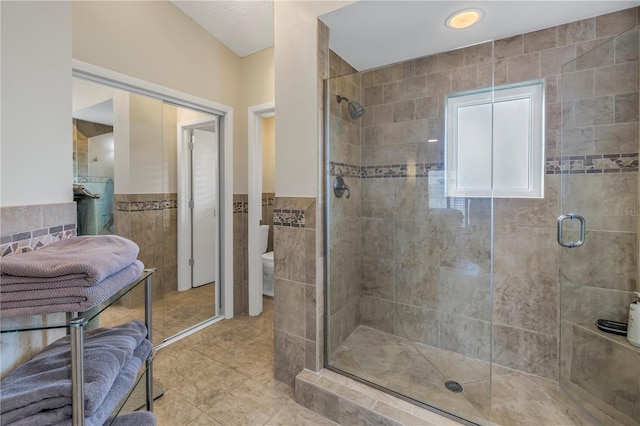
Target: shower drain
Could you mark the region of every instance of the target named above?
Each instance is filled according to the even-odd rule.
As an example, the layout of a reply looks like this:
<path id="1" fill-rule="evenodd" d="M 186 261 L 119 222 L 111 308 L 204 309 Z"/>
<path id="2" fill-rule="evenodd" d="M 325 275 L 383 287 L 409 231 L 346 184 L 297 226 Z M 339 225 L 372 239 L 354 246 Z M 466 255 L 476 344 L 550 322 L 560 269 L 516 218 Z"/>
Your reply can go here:
<path id="1" fill-rule="evenodd" d="M 455 393 L 459 393 L 463 392 L 463 386 L 459 383 L 455 381 L 446 381 L 444 384 L 447 389 L 448 390 Z"/>

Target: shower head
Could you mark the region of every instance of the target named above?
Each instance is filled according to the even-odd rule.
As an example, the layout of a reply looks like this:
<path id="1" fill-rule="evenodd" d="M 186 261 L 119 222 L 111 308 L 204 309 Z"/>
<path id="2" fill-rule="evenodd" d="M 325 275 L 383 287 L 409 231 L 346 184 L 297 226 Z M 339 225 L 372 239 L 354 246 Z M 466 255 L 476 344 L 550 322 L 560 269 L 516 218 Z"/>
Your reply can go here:
<path id="1" fill-rule="evenodd" d="M 343 100 L 348 101 L 348 110 L 350 115 L 352 119 L 357 119 L 361 117 L 365 112 L 365 108 L 359 103 L 355 101 L 349 100 L 348 98 L 338 95 L 337 96 L 337 102 L 339 103 Z"/>

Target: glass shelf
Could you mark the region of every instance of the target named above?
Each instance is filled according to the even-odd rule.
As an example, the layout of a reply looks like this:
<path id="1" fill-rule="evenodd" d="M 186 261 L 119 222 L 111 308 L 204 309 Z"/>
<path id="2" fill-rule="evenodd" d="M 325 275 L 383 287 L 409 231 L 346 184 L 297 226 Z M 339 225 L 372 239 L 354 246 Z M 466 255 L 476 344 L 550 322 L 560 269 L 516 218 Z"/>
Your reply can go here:
<path id="1" fill-rule="evenodd" d="M 32 315 L 28 316 L 32 323 L 23 325 L 12 323 L 7 325 L 6 322 L 13 322 L 14 318 L 5 318 L 0 326 L 0 333 L 5 333 L 47 330 L 54 329 L 69 328 L 71 318 L 69 314 L 64 320 L 58 319 L 51 319 L 47 317 L 52 314 L 47 313 L 40 315 Z M 84 319 L 78 326 L 84 326 L 125 295 L 142 283 L 154 273 L 157 269 L 153 268 L 151 269 L 145 269 L 138 278 L 122 288 L 107 300 L 86 311 L 77 313 L 75 317 Z M 24 317 L 16 317 L 16 319 Z M 36 324 L 32 324 L 35 320 Z"/>
<path id="2" fill-rule="evenodd" d="M 14 333 L 28 331 L 59 329 L 69 329 L 71 350 L 72 426 L 84 426 L 85 422 L 84 399 L 84 347 L 83 343 L 85 326 L 109 307 L 140 284 L 145 282 L 145 325 L 148 331 L 152 330 L 151 295 L 151 276 L 157 269 L 153 269 L 145 269 L 138 278 L 122 288 L 105 301 L 84 312 L 78 312 L 66 313 L 64 320 L 57 313 L 53 314 L 55 318 L 49 318 L 49 314 L 20 317 L 15 317 L 18 323 L 22 320 L 30 320 L 30 324 L 23 325 L 12 322 L 8 325 L 5 320 L 0 328 L 0 333 Z M 145 375 L 146 405 L 148 411 L 153 411 L 153 371 L 152 367 L 153 353 L 146 359 Z M 125 399 L 125 402 L 131 395 L 130 391 Z M 135 384 L 140 383 L 137 378 Z"/>

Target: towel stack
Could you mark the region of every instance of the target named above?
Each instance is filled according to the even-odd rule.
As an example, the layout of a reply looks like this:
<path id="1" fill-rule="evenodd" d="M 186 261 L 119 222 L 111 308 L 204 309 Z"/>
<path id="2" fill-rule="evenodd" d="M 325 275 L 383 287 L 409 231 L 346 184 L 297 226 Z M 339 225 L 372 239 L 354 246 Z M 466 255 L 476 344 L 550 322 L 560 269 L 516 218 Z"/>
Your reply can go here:
<path id="1" fill-rule="evenodd" d="M 139 277 L 144 267 L 137 259 L 139 248 L 133 241 L 114 235 L 82 236 L 61 240 L 35 251 L 0 257 L 0 317 L 6 317 L 61 312 L 83 312 L 105 301 L 119 290 Z"/>
<path id="2" fill-rule="evenodd" d="M 66 336 L 48 346 L 31 360 L 19 367 L 0 382 L 0 425 L 70 425 L 72 413 L 71 354 L 70 337 Z M 103 425 L 121 401 L 129 392 L 136 380 L 138 370 L 151 353 L 152 345 L 146 338 L 147 332 L 146 326 L 138 319 L 119 326 L 92 330 L 85 333 L 84 350 L 85 399 L 84 404 L 86 426 Z M 133 417 L 147 419 L 142 423 L 134 423 L 140 425 L 155 425 L 155 416 L 151 413 Z M 120 422 L 127 424 L 124 418 Z"/>

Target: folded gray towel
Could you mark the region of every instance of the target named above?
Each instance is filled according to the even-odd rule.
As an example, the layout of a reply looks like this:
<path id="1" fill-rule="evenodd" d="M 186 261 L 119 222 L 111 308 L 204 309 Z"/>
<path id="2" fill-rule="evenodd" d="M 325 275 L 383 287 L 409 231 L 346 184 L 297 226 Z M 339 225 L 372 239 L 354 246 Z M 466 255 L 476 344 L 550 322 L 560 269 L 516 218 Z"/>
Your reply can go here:
<path id="1" fill-rule="evenodd" d="M 143 264 L 138 260 L 95 285 L 87 287 L 72 286 L 68 287 L 59 287 L 50 289 L 30 290 L 6 293 L 0 293 L 0 318 L 27 315 L 35 315 L 56 312 L 83 312 L 103 302 L 140 276 L 144 268 Z"/>
<path id="2" fill-rule="evenodd" d="M 66 336 L 48 346 L 34 358 L 19 367 L 0 382 L 0 424 L 4 425 L 43 412 L 59 409 L 71 405 L 71 359 L 70 337 Z M 90 415 L 101 405 L 123 367 L 131 358 L 136 350 L 145 339 L 147 333 L 146 326 L 138 319 L 119 326 L 88 331 L 84 342 L 85 398 L 85 415 Z"/>
<path id="3" fill-rule="evenodd" d="M 129 392 L 135 383 L 138 371 L 153 349 L 150 341 L 144 339 L 135 350 L 132 356 L 123 367 L 100 406 L 89 416 L 85 413 L 85 424 L 88 426 L 102 426 L 105 421 L 121 401 Z M 46 425 L 68 426 L 72 424 L 72 409 L 70 404 L 59 408 L 39 412 L 11 423 L 5 424 L 8 426 L 23 426 Z M 2 424 L 5 425 L 3 417 Z"/>
<path id="4" fill-rule="evenodd" d="M 85 426 L 102 426 L 118 405 L 131 391 L 137 379 L 139 369 L 152 352 L 152 345 L 149 340 L 144 340 L 135 351 L 132 359 L 124 366 L 101 405 L 93 414 L 85 419 Z"/>
<path id="5" fill-rule="evenodd" d="M 104 426 L 157 426 L 157 420 L 155 415 L 153 412 L 145 411 L 136 411 L 116 416 L 118 417 L 111 417 L 105 422 Z"/>
<path id="6" fill-rule="evenodd" d="M 92 286 L 133 263 L 136 259 L 140 248 L 133 242 L 125 238 L 113 235 L 102 235 L 100 236 L 80 236 L 61 240 L 34 251 L 1 257 L 0 262 L 0 293 L 15 291 L 42 289 L 50 289 L 59 286 L 65 287 L 76 286 Z"/>

